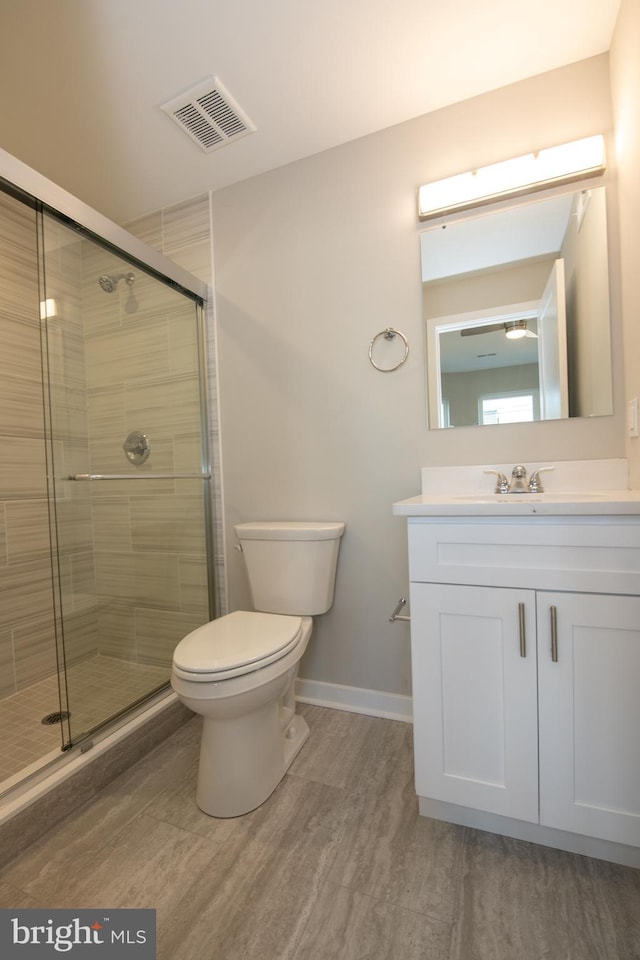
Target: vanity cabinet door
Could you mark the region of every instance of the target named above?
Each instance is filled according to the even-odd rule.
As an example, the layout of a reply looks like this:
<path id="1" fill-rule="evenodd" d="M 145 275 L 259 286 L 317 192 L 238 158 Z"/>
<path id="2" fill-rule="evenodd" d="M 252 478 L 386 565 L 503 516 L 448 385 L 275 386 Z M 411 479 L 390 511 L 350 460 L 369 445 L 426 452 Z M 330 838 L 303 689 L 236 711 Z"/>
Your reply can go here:
<path id="1" fill-rule="evenodd" d="M 545 592 L 538 594 L 539 705 L 540 723 L 540 821 L 543 825 L 640 847 L 640 597 Z"/>
<path id="2" fill-rule="evenodd" d="M 538 822 L 537 707 L 537 677 L 535 623 L 535 592 L 527 590 L 412 582 L 411 587 L 411 622 L 416 786 L 418 795 L 532 822 Z"/>

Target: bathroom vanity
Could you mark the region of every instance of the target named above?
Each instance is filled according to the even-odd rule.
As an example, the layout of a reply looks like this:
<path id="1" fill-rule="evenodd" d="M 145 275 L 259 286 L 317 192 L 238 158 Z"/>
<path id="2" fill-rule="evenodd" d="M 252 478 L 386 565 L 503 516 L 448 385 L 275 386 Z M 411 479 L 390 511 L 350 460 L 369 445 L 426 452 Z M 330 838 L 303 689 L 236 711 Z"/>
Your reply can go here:
<path id="1" fill-rule="evenodd" d="M 407 517 L 409 558 L 416 788 L 422 814 L 640 867 L 640 492 L 625 491 L 626 462 L 597 460 L 594 464 L 557 464 L 548 481 L 549 493 L 496 495 L 483 467 L 423 471 L 423 495 L 394 504 L 394 514 Z M 566 489 L 588 483 L 593 489 Z"/>

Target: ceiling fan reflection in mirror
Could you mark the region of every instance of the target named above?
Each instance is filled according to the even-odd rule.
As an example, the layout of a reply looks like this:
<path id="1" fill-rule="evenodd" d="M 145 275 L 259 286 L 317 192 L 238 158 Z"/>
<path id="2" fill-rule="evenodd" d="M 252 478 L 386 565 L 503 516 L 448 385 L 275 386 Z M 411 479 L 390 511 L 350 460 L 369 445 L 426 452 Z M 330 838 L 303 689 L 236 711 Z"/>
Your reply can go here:
<path id="1" fill-rule="evenodd" d="M 479 335 L 503 330 L 507 338 L 515 340 L 524 338 L 524 337 L 537 339 L 539 335 L 528 329 L 528 322 L 525 318 L 516 320 L 465 328 L 459 331 L 462 337 Z"/>

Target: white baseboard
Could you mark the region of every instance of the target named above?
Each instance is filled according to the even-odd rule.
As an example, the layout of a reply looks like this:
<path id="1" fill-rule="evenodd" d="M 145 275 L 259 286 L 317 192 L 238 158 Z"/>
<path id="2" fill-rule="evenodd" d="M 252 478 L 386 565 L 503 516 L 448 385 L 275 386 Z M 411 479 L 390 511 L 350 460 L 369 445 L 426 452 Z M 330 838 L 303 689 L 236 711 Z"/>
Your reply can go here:
<path id="1" fill-rule="evenodd" d="M 412 723 L 412 697 L 360 688 L 298 678 L 296 682 L 296 699 L 301 702 L 372 716 Z"/>

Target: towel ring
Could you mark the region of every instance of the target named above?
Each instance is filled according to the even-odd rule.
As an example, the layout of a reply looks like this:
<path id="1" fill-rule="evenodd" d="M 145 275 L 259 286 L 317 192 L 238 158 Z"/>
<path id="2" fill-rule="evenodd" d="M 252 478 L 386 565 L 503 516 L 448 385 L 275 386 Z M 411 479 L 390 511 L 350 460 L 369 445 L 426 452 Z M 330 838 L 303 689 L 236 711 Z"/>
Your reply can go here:
<path id="1" fill-rule="evenodd" d="M 381 372 L 392 372 L 396 370 L 406 361 L 409 351 L 408 343 L 406 337 L 399 331 L 391 327 L 389 327 L 374 336 L 370 342 L 368 354 L 370 362 L 375 369 Z M 373 358 L 373 351 L 374 345 L 379 338 L 382 337 L 389 342 L 394 339 L 396 335 L 400 337 L 404 344 L 404 355 L 394 366 L 385 368 L 378 365 Z"/>

